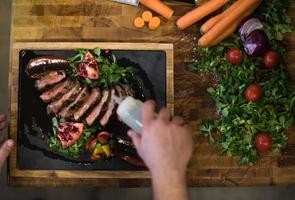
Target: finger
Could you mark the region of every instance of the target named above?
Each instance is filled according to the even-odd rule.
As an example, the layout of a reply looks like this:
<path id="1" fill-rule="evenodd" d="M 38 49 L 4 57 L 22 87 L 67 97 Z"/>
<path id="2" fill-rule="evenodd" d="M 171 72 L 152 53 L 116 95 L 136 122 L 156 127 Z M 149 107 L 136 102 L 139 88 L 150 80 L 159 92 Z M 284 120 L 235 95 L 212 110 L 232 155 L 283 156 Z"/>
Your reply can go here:
<path id="1" fill-rule="evenodd" d="M 175 116 L 172 120 L 172 124 L 173 123 L 180 126 L 184 125 L 185 122 L 184 122 L 183 118 L 179 116 Z"/>
<path id="2" fill-rule="evenodd" d="M 0 123 L 0 131 L 6 128 L 7 124 L 6 122 L 2 122 L 4 123 Z"/>
<path id="3" fill-rule="evenodd" d="M 6 115 L 1 114 L 0 117 L 0 123 L 6 121 L 7 118 Z"/>
<path id="4" fill-rule="evenodd" d="M 155 113 L 155 105 L 154 101 L 148 101 L 144 103 L 142 109 L 142 120 L 143 124 L 148 124 L 152 121 L 154 120 L 155 116 L 154 111 Z"/>
<path id="5" fill-rule="evenodd" d="M 167 108 L 162 108 L 158 116 L 159 119 L 169 122 L 167 121 L 171 121 L 170 120 L 171 115 L 169 109 Z"/>
<path id="6" fill-rule="evenodd" d="M 137 134 L 134 130 L 129 130 L 128 133 L 129 136 L 132 140 L 134 145 L 137 150 L 138 151 L 140 147 L 141 141 L 141 136 Z"/>
<path id="7" fill-rule="evenodd" d="M 1 169 L 5 161 L 9 155 L 11 151 L 13 148 L 14 144 L 13 140 L 9 139 L 8 141 L 7 139 L 0 149 L 0 167 Z"/>

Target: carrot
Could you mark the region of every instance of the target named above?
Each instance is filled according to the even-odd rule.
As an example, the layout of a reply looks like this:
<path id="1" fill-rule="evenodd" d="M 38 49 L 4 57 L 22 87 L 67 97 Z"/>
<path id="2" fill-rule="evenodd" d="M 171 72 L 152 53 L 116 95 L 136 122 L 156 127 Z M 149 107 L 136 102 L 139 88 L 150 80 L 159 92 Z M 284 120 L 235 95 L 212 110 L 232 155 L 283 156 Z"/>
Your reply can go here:
<path id="1" fill-rule="evenodd" d="M 236 28 L 236 26 L 232 26 L 232 27 L 228 29 L 223 33 L 218 38 L 211 42 L 208 46 L 214 46 L 218 44 L 225 39 L 230 35 L 235 32 Z"/>
<path id="2" fill-rule="evenodd" d="M 143 27 L 145 23 L 143 19 L 140 17 L 136 17 L 134 20 L 134 26 L 137 28 L 142 28 Z"/>
<path id="3" fill-rule="evenodd" d="M 228 29 L 234 24 L 236 20 L 241 18 L 241 16 L 245 17 L 247 16 L 246 14 L 250 15 L 257 7 L 262 1 L 263 0 L 248 0 L 242 1 L 244 0 L 238 0 L 243 2 L 232 12 L 228 15 L 224 17 L 224 19 L 220 21 L 213 27 L 204 35 L 199 39 L 198 44 L 203 47 L 207 46 L 220 36 L 220 35 Z M 249 11 L 250 9 L 251 13 Z"/>
<path id="4" fill-rule="evenodd" d="M 220 14 L 213 17 L 206 22 L 202 25 L 200 31 L 201 29 L 201 32 L 205 33 L 209 31 L 209 29 L 210 29 L 218 22 L 233 11 L 234 10 L 241 4 L 242 0 L 239 0 L 237 1 L 230 6 L 230 7 Z"/>
<path id="5" fill-rule="evenodd" d="M 217 10 L 230 1 L 228 0 L 211 0 L 203 4 L 191 11 L 186 14 L 177 20 L 177 23 L 176 23 L 179 29 L 184 29 L 188 27 L 197 22 L 208 15 Z"/>
<path id="6" fill-rule="evenodd" d="M 145 22 L 149 22 L 150 20 L 153 16 L 151 12 L 150 11 L 146 11 L 142 13 L 142 18 Z"/>
<path id="7" fill-rule="evenodd" d="M 174 12 L 171 8 L 164 4 L 162 1 L 158 0 L 140 0 L 140 3 L 150 9 L 156 12 L 164 17 L 169 20 L 172 16 Z"/>
<path id="8" fill-rule="evenodd" d="M 159 27 L 161 22 L 159 17 L 153 17 L 149 22 L 148 26 L 150 30 L 154 30 L 158 28 Z"/>

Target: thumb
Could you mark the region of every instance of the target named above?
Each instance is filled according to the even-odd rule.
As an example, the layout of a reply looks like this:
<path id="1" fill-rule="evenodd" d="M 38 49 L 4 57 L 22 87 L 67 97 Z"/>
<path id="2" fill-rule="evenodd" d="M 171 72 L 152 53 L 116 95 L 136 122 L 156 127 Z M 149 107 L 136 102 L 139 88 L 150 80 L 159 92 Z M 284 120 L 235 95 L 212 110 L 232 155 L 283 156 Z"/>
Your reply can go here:
<path id="1" fill-rule="evenodd" d="M 0 151 L 0 169 L 1 169 L 3 165 L 10 153 L 13 148 L 14 144 L 14 141 L 12 140 L 6 140 L 4 144 L 1 146 Z"/>
<path id="2" fill-rule="evenodd" d="M 132 139 L 133 143 L 135 146 L 137 150 L 138 151 L 139 151 L 141 144 L 141 136 L 140 136 L 133 130 L 129 130 L 128 133 L 129 137 Z"/>

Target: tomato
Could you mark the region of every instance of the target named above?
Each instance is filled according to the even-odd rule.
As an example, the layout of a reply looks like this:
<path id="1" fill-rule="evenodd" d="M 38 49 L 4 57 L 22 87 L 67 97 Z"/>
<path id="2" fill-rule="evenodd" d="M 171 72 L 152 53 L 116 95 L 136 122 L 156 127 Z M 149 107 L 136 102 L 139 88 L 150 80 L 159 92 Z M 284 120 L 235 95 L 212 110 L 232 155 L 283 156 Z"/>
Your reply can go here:
<path id="1" fill-rule="evenodd" d="M 98 141 L 102 143 L 102 144 L 106 144 L 107 143 L 110 136 L 110 133 L 109 133 L 105 131 L 101 132 L 97 135 L 97 137 Z"/>
<path id="2" fill-rule="evenodd" d="M 243 58 L 243 56 L 241 50 L 237 48 L 234 48 L 230 49 L 227 53 L 227 61 L 231 62 L 233 64 L 240 64 L 242 62 Z"/>
<path id="3" fill-rule="evenodd" d="M 257 135 L 256 134 L 255 141 L 255 146 L 258 151 L 262 153 L 268 152 L 272 147 L 272 138 L 268 135 L 270 134 L 265 133 L 261 133 Z"/>
<path id="4" fill-rule="evenodd" d="M 92 160 L 97 160 L 101 159 L 101 155 L 97 154 L 92 154 L 91 157 Z"/>
<path id="5" fill-rule="evenodd" d="M 57 135 L 61 142 L 63 148 L 66 148 L 72 145 L 78 141 L 81 136 L 83 132 L 84 127 L 83 123 L 75 123 L 69 122 L 59 123 L 58 131 Z"/>
<path id="6" fill-rule="evenodd" d="M 279 61 L 279 54 L 277 52 L 273 51 L 267 51 L 264 56 L 263 61 L 264 59 L 264 67 L 268 69 L 273 69 L 278 65 Z"/>
<path id="7" fill-rule="evenodd" d="M 257 101 L 261 98 L 262 94 L 262 90 L 260 86 L 256 84 L 253 84 L 249 85 L 246 89 L 244 93 L 244 98 L 248 101 Z"/>
<path id="8" fill-rule="evenodd" d="M 97 143 L 97 139 L 96 138 L 92 140 L 91 140 L 86 143 L 86 149 L 89 150 L 93 150 L 95 147 Z"/>

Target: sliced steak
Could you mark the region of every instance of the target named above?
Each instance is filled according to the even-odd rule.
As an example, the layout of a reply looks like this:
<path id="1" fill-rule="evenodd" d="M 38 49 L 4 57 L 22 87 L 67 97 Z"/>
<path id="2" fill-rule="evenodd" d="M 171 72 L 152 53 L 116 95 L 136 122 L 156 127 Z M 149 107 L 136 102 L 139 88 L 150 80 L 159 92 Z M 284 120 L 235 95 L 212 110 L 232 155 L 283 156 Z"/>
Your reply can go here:
<path id="1" fill-rule="evenodd" d="M 75 112 L 73 116 L 76 121 L 78 121 L 87 111 L 91 106 L 96 103 L 98 98 L 99 100 L 101 96 L 101 93 L 99 89 L 98 88 L 94 88 L 94 90 L 93 88 L 90 95 L 86 100 L 84 104 L 83 102 L 83 105 Z"/>
<path id="2" fill-rule="evenodd" d="M 40 97 L 44 102 L 49 102 L 54 100 L 61 96 L 66 92 L 68 87 L 72 84 L 70 80 L 68 79 L 67 79 L 62 82 L 56 85 L 56 86 L 49 90 L 42 93 Z"/>
<path id="3" fill-rule="evenodd" d="M 76 83 L 75 85 L 59 99 L 51 103 L 47 106 L 47 112 L 50 113 L 57 113 L 67 101 L 69 101 L 70 98 L 74 96 L 75 97 L 80 92 L 81 88 L 79 84 L 80 83 Z"/>
<path id="4" fill-rule="evenodd" d="M 74 107 L 78 104 L 83 101 L 83 100 L 88 94 L 88 88 L 89 87 L 85 86 L 84 87 L 77 96 L 74 101 L 67 106 L 62 109 L 58 114 L 58 116 L 62 117 L 63 118 L 67 118 L 71 116 L 72 115 L 72 111 Z"/>
<path id="5" fill-rule="evenodd" d="M 35 81 L 35 86 L 38 90 L 42 90 L 47 87 L 51 85 L 55 84 L 63 80 L 66 76 L 66 75 L 65 71 L 52 71 L 40 79 Z"/>
<path id="6" fill-rule="evenodd" d="M 126 84 L 120 84 L 120 86 L 124 89 L 126 96 L 130 96 L 134 97 L 135 93 L 133 89 L 129 86 Z"/>
<path id="7" fill-rule="evenodd" d="M 103 126 L 105 126 L 108 122 L 110 118 L 112 115 L 117 103 L 116 103 L 114 99 L 115 95 L 115 88 L 112 88 L 111 90 L 110 99 L 107 106 L 107 109 L 103 116 L 100 120 L 100 124 Z"/>
<path id="8" fill-rule="evenodd" d="M 69 62 L 66 60 L 60 57 L 54 56 L 42 56 L 31 60 L 27 65 L 25 70 L 28 75 L 31 76 L 32 74 L 55 70 L 62 70 L 69 69 L 70 67 Z"/>
<path id="9" fill-rule="evenodd" d="M 100 101 L 92 111 L 86 118 L 86 121 L 88 125 L 92 125 L 93 123 L 99 116 L 105 103 L 109 100 L 110 94 L 110 90 L 106 89 L 104 90 L 103 91 L 102 96 Z"/>

